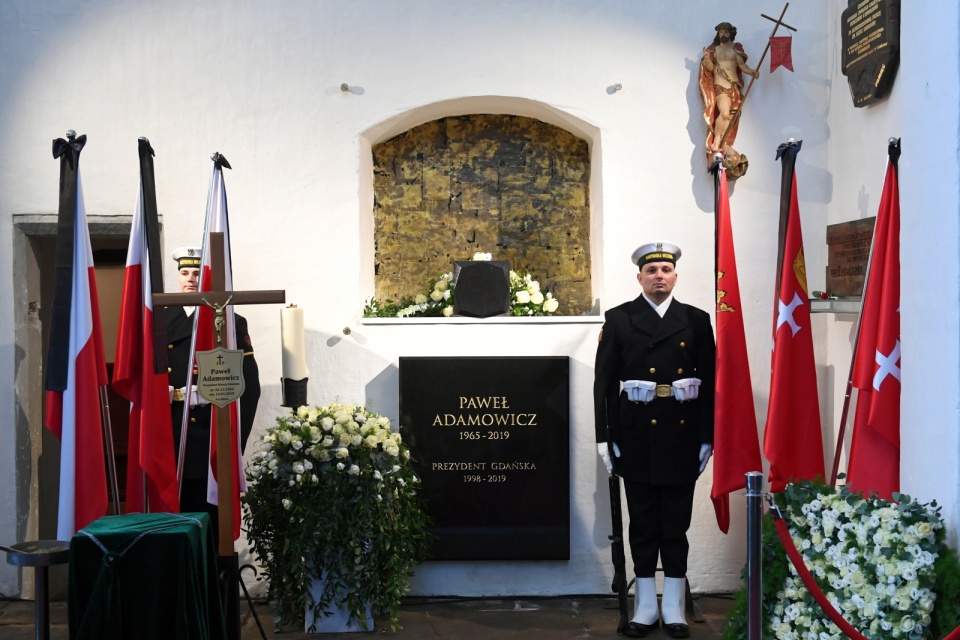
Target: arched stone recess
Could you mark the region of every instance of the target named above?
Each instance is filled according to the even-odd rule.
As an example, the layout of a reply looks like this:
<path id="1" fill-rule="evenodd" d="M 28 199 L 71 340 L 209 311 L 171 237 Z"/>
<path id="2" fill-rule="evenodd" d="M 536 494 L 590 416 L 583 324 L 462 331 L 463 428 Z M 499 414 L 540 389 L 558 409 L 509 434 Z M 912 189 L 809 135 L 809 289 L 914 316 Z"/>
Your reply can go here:
<path id="1" fill-rule="evenodd" d="M 547 105 L 526 100 L 485 97 L 435 103 L 410 112 L 370 129 L 361 140 L 361 182 L 363 214 L 362 237 L 366 245 L 364 281 L 372 284 L 370 296 L 396 300 L 422 292 L 427 279 L 451 270 L 454 261 L 469 260 L 475 252 L 491 253 L 494 259 L 505 260 L 520 274 L 529 273 L 558 298 L 562 315 L 588 315 L 597 308 L 594 281 L 598 281 L 594 253 L 600 249 L 599 194 L 598 130 Z"/>

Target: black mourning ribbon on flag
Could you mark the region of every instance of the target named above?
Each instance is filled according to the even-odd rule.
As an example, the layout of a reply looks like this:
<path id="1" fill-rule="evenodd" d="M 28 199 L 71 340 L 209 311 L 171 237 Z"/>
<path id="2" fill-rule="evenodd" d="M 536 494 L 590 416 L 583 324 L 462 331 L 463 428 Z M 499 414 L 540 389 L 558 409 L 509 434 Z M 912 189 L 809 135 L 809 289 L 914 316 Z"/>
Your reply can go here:
<path id="1" fill-rule="evenodd" d="M 162 263 L 160 246 L 158 213 L 153 158 L 155 154 L 147 138 L 141 137 L 138 141 L 138 150 L 143 200 L 143 210 L 146 253 L 148 258 L 151 287 L 151 291 L 144 291 L 144 297 L 159 293 L 163 293 Z M 154 306 L 153 312 L 154 371 L 157 375 L 167 373 L 168 360 L 166 347 L 167 341 L 167 332 L 165 314 L 167 310 L 161 306 Z"/>
<path id="2" fill-rule="evenodd" d="M 217 166 L 219 168 L 223 168 L 232 169 L 232 168 L 227 159 L 219 152 L 214 152 L 211 158 Z"/>
<path id="3" fill-rule="evenodd" d="M 802 140 L 799 141 L 789 141 L 785 143 L 780 144 L 777 149 L 776 156 L 775 160 L 780 160 L 783 155 L 789 150 L 795 155 L 800 149 L 802 145 Z"/>
<path id="4" fill-rule="evenodd" d="M 891 138 L 888 144 L 888 156 L 890 161 L 894 166 L 894 167 L 898 172 L 898 163 L 901 153 L 901 138 Z"/>
<path id="5" fill-rule="evenodd" d="M 52 145 L 53 157 L 60 160 L 59 204 L 55 261 L 54 291 L 52 303 L 45 389 L 53 391 L 64 391 L 67 386 L 69 355 L 70 323 L 74 258 L 74 240 L 78 200 L 78 168 L 79 156 L 86 142 L 86 134 L 76 137 L 68 133 L 68 141 L 60 138 L 54 140 Z"/>

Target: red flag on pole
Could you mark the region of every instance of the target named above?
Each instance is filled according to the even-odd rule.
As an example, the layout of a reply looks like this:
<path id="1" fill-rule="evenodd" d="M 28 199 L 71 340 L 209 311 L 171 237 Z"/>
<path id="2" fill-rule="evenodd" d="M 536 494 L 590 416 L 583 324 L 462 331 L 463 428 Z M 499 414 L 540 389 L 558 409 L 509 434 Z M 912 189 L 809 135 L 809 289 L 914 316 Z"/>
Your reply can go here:
<path id="1" fill-rule="evenodd" d="M 126 506 L 126 512 L 179 512 L 179 490 L 176 470 L 167 372 L 158 373 L 155 366 L 154 331 L 155 319 L 152 301 L 154 264 L 158 262 L 157 251 L 150 251 L 147 216 L 156 216 L 155 191 L 152 187 L 152 150 L 145 139 L 140 139 L 141 171 L 146 167 L 151 175 L 146 178 L 142 175 L 137 205 L 130 234 L 120 315 L 113 383 L 113 388 L 123 397 L 130 401 Z M 149 505 L 144 503 L 145 482 Z"/>
<path id="2" fill-rule="evenodd" d="M 94 520 L 106 514 L 108 501 L 100 389 L 107 381 L 93 260 L 78 164 L 86 136 L 74 137 L 70 132 L 68 141 L 59 138 L 53 142 L 53 156 L 61 160 L 60 197 L 56 257 L 56 269 L 46 376 L 45 424 L 61 441 L 60 479 L 57 536 L 58 540 L 68 540 L 78 531 Z"/>
<path id="3" fill-rule="evenodd" d="M 218 152 L 214 157 L 209 191 L 203 243 L 199 291 L 212 291 L 212 278 L 210 240 L 210 233 L 222 233 L 224 246 L 224 288 L 229 291 L 233 289 L 227 201 L 222 171 L 223 167 L 231 168 L 225 159 Z M 225 410 L 213 405 L 211 413 L 210 443 L 208 467 L 207 501 L 212 504 L 218 504 L 216 464 L 216 411 L 226 410 L 230 412 L 231 446 L 236 461 L 232 468 L 234 476 L 232 485 L 237 489 L 233 497 L 233 527 L 234 541 L 240 536 L 240 494 L 246 491 L 246 483 L 243 468 L 239 431 L 241 407 L 239 402 L 231 402 Z M 209 306 L 199 305 L 195 317 L 195 346 L 189 360 L 194 361 L 196 351 L 211 350 L 217 346 L 214 324 L 214 311 Z M 224 310 L 223 346 L 227 349 L 237 349 L 236 322 L 233 307 L 228 305 Z M 194 381 L 188 377 L 188 388 Z M 184 412 L 184 421 L 188 416 L 189 412 Z"/>
<path id="4" fill-rule="evenodd" d="M 773 346 L 769 403 L 764 438 L 764 452 L 770 464 L 771 491 L 780 491 L 791 480 L 824 478 L 824 458 L 810 315 L 795 171 L 795 161 L 801 142 L 791 142 L 779 147 L 777 157 L 783 160 L 782 172 L 778 286 L 773 316 Z"/>
<path id="5" fill-rule="evenodd" d="M 770 38 L 770 50 L 771 56 L 770 73 L 774 72 L 778 67 L 782 66 L 792 72 L 794 71 L 792 60 L 792 36 L 774 36 Z"/>
<path id="6" fill-rule="evenodd" d="M 717 258 L 716 313 L 717 335 L 713 480 L 711 496 L 720 530 L 727 534 L 730 520 L 729 494 L 744 487 L 746 473 L 762 469 L 759 442 L 745 337 L 732 230 L 727 179 L 721 163 L 716 170 L 717 206 Z"/>
<path id="7" fill-rule="evenodd" d="M 900 218 L 898 180 L 899 139 L 889 146 L 889 159 L 880 206 L 876 221 L 868 278 L 861 315 L 861 323 L 854 364 L 854 385 L 859 389 L 850 453 L 848 479 L 853 488 L 866 493 L 875 492 L 882 498 L 891 499 L 893 493 L 899 490 L 901 365 L 900 320 L 900 272 L 899 249 Z"/>

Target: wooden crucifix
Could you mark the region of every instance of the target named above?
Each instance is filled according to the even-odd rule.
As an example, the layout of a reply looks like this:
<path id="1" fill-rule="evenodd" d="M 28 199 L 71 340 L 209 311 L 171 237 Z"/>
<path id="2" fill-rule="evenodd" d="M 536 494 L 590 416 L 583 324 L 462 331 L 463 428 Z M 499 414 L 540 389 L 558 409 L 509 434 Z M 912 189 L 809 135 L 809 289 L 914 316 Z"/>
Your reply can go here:
<path id="1" fill-rule="evenodd" d="M 222 232 L 211 232 L 210 238 L 212 289 L 208 291 L 192 293 L 154 293 L 153 304 L 160 307 L 208 305 L 221 310 L 228 305 L 285 303 L 285 290 L 225 291 L 224 238 Z M 235 490 L 233 479 L 232 466 L 235 462 L 235 450 L 232 448 L 229 409 L 213 406 L 217 448 L 216 457 L 218 492 L 218 517 L 219 529 L 218 552 L 220 556 L 229 556 L 234 554 L 233 525 L 233 497 Z"/>

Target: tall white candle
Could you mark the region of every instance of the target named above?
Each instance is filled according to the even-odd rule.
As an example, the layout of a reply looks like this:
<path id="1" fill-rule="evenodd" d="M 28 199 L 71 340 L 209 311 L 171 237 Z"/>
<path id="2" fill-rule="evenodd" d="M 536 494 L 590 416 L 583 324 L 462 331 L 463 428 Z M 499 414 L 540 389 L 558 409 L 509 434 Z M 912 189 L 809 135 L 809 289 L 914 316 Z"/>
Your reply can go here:
<path id="1" fill-rule="evenodd" d="M 300 380 L 308 377 L 306 361 L 303 312 L 301 308 L 292 305 L 281 310 L 282 360 L 282 374 L 285 379 Z"/>

